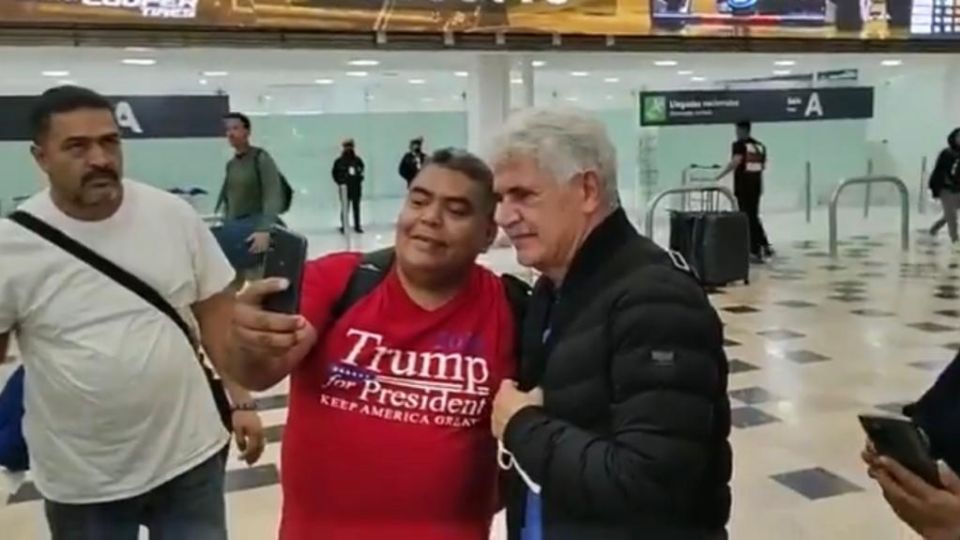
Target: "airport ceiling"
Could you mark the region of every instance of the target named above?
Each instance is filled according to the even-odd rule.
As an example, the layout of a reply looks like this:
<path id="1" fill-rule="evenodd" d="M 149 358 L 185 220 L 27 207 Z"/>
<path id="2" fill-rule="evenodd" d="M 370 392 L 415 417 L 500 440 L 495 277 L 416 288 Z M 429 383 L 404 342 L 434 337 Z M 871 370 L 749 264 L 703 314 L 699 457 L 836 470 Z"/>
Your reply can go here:
<path id="1" fill-rule="evenodd" d="M 445 94 L 468 89 L 470 66 L 477 53 L 457 52 L 412 52 L 187 48 L 165 49 L 65 47 L 0 47 L 0 94 L 32 94 L 59 82 L 71 81 L 112 93 L 208 93 L 219 88 L 229 92 L 252 87 L 322 86 L 344 88 L 416 86 L 419 91 L 434 89 Z M 510 53 L 516 72 L 513 83 L 519 83 L 519 69 L 524 61 L 535 62 L 537 88 L 595 88 L 600 84 L 623 89 L 695 87 L 729 79 L 762 77 L 780 73 L 808 73 L 820 70 L 855 68 L 861 70 L 862 80 L 872 81 L 895 75 L 899 70 L 929 68 L 958 60 L 947 56 L 914 54 L 878 55 L 835 53 L 822 54 L 688 53 L 541 53 Z"/>

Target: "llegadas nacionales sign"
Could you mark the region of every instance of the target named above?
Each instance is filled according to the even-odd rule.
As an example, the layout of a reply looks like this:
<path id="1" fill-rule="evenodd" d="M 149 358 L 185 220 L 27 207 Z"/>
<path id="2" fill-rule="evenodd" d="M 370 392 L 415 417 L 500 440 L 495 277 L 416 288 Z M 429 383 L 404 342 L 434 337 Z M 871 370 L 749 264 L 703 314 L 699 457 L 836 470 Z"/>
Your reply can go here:
<path id="1" fill-rule="evenodd" d="M 711 90 L 644 92 L 640 93 L 640 125 L 645 126 L 695 125 L 702 124 L 731 124 L 745 120 L 756 122 L 783 122 L 873 118 L 874 112 L 874 89 L 870 87 L 845 87 L 839 88 L 774 89 L 754 90 Z"/>

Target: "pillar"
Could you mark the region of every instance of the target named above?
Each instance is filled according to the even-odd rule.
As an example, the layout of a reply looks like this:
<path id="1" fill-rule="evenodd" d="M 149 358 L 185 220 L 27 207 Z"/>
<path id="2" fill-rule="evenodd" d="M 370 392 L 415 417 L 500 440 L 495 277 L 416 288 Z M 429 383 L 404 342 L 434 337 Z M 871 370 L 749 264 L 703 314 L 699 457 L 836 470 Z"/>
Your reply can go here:
<path id="1" fill-rule="evenodd" d="M 502 54 L 478 54 L 474 59 L 473 68 L 470 74 L 467 97 L 468 149 L 481 155 L 486 153 L 488 142 L 502 126 L 510 110 L 510 67 L 509 56 Z"/>
<path id="2" fill-rule="evenodd" d="M 530 58 L 524 58 L 522 62 L 521 71 L 521 75 L 524 94 L 523 95 L 523 102 L 522 104 L 524 108 L 531 108 L 535 106 L 535 71 Z"/>

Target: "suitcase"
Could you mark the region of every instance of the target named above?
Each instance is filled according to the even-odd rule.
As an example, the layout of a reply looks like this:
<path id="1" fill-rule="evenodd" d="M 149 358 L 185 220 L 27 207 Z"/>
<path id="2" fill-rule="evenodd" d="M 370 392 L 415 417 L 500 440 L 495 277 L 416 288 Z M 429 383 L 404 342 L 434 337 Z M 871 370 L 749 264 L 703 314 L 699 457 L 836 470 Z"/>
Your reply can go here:
<path id="1" fill-rule="evenodd" d="M 749 248 L 749 223 L 745 214 L 738 212 L 675 212 L 671 213 L 670 248 L 683 256 L 705 286 L 720 286 L 739 281 L 749 284 L 750 253 Z"/>

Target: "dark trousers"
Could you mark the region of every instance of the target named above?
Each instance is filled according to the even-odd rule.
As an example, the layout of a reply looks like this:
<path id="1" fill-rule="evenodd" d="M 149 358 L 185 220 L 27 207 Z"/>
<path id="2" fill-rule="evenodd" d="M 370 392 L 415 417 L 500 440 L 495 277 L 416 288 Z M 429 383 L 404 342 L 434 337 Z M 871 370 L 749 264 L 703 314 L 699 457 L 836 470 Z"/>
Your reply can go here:
<path id="1" fill-rule="evenodd" d="M 763 249 L 770 246 L 759 214 L 762 191 L 759 188 L 752 186 L 737 189 L 736 194 L 740 211 L 745 213 L 748 218 L 750 229 L 750 243 L 751 253 L 758 255 L 762 254 Z"/>
<path id="2" fill-rule="evenodd" d="M 361 213 L 362 183 L 346 183 L 341 186 L 341 205 L 348 205 L 352 208 L 353 220 L 353 225 L 355 229 L 361 229 Z M 341 209 L 341 228 L 347 228 L 347 223 L 346 213 L 348 209 L 345 207 Z"/>
<path id="3" fill-rule="evenodd" d="M 92 504 L 67 504 L 45 501 L 45 512 L 53 540 L 137 540 L 140 525 L 146 526 L 150 533 L 150 540 L 227 540 L 224 488 L 225 467 L 222 451 L 205 462 L 147 493 L 130 499 Z"/>

